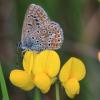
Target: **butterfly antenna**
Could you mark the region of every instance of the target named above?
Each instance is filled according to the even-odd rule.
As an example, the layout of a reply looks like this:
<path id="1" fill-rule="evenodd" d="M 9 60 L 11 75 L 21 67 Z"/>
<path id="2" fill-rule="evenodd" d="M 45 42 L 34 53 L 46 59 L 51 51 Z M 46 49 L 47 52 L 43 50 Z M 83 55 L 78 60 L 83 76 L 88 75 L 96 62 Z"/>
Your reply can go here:
<path id="1" fill-rule="evenodd" d="M 16 65 L 20 64 L 19 63 L 19 57 L 21 45 L 21 43 L 20 41 L 17 45 L 16 56 L 17 54 L 17 60 Z"/>
<path id="2" fill-rule="evenodd" d="M 18 58 L 19 52 L 18 46 L 17 45 L 16 56 L 17 60 L 16 58 L 17 62 L 16 60 L 16 64 L 17 66 L 19 61 L 18 60 L 19 56 Z"/>

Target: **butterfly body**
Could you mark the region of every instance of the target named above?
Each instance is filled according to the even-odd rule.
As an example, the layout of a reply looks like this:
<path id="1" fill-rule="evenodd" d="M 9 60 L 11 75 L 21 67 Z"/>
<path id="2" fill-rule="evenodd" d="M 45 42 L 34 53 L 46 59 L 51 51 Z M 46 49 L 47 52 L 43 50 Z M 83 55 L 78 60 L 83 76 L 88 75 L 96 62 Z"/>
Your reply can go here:
<path id="1" fill-rule="evenodd" d="M 24 21 L 23 26 L 22 32 L 21 43 L 21 48 L 24 50 L 32 50 L 39 51 L 47 49 L 53 49 L 51 50 L 59 49 L 61 46 L 63 42 L 63 32 L 59 24 L 55 22 L 50 20 L 47 14 L 43 9 L 43 8 L 37 5 L 33 4 L 31 4 L 27 10 Z"/>

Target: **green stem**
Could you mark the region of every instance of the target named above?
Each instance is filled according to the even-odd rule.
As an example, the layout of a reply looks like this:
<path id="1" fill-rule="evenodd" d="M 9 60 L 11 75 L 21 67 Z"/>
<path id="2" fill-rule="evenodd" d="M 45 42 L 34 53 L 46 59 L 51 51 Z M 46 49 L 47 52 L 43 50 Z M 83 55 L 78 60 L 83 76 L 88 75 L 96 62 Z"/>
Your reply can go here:
<path id="1" fill-rule="evenodd" d="M 0 81 L 1 87 L 3 98 L 2 100 L 9 100 L 9 98 L 6 85 L 3 73 L 1 65 L 0 66 Z"/>
<path id="2" fill-rule="evenodd" d="M 40 89 L 35 88 L 35 91 L 34 100 L 41 100 L 41 94 L 39 90 Z"/>
<path id="3" fill-rule="evenodd" d="M 56 96 L 56 100 L 60 100 L 60 96 L 59 89 L 59 85 L 58 80 L 55 84 L 55 88 Z"/>

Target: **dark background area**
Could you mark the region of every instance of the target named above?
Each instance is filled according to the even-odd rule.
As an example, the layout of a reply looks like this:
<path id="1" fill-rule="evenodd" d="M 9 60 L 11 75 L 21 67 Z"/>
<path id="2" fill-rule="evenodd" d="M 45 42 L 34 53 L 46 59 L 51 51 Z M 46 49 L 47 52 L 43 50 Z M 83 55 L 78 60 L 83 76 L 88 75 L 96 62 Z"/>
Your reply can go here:
<path id="1" fill-rule="evenodd" d="M 58 52 L 61 58 L 62 65 L 63 65 L 65 61 L 69 59 L 72 55 L 73 56 L 80 58 L 84 62 L 86 66 L 87 74 L 85 78 L 81 83 L 81 88 L 80 95 L 76 96 L 74 100 L 99 100 L 100 98 L 100 63 L 97 58 L 97 54 L 100 48 L 100 4 L 99 0 L 0 0 L 0 60 L 6 80 L 8 90 L 10 98 L 10 100 L 33 100 L 33 92 L 35 91 L 25 92 L 23 91 L 18 88 L 14 87 L 9 81 L 9 74 L 11 70 L 18 67 L 18 69 L 22 67 L 20 63 L 21 61 L 19 56 L 17 52 L 17 45 L 20 40 L 21 36 L 22 26 L 24 18 L 25 13 L 27 8 L 30 3 L 33 3 L 41 5 L 46 11 L 51 19 L 59 23 L 63 29 L 64 33 L 64 39 L 65 37 L 64 43 L 62 47 Z M 49 93 L 45 95 L 42 96 L 44 100 L 55 100 L 54 93 L 54 88 L 52 87 Z M 66 95 L 63 88 L 61 88 L 61 100 L 69 100 Z M 0 91 L 0 97 L 1 95 L 1 89 Z"/>

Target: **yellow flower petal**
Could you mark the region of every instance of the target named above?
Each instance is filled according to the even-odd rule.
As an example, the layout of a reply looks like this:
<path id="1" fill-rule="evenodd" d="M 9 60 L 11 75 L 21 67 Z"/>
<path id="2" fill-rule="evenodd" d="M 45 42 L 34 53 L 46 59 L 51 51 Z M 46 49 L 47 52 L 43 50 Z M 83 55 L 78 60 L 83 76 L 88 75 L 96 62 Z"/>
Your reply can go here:
<path id="1" fill-rule="evenodd" d="M 39 73 L 35 76 L 34 80 L 35 84 L 43 93 L 47 93 L 49 91 L 51 84 L 51 79 L 44 73 Z"/>
<path id="2" fill-rule="evenodd" d="M 37 54 L 34 52 L 30 51 L 26 51 L 26 52 L 23 59 L 23 63 L 24 71 L 25 69 L 28 73 L 31 69 L 30 68 L 34 67 L 34 61 Z"/>
<path id="3" fill-rule="evenodd" d="M 64 85 L 65 90 L 67 95 L 71 98 L 74 98 L 75 96 L 75 95 L 79 94 L 80 90 L 80 86 L 78 81 L 76 79 L 72 78 L 71 79 L 67 81 Z"/>
<path id="4" fill-rule="evenodd" d="M 58 73 L 60 69 L 60 59 L 58 54 L 54 51 L 49 51 L 48 54 L 48 58 L 47 63 L 48 61 L 46 68 L 46 73 L 51 77 L 55 77 Z"/>
<path id="5" fill-rule="evenodd" d="M 85 77 L 86 73 L 85 65 L 84 64 L 80 59 L 73 57 L 69 60 L 72 62 L 71 67 L 72 65 L 71 72 L 71 77 L 73 77 L 77 79 L 77 80 L 81 80 Z"/>
<path id="6" fill-rule="evenodd" d="M 98 52 L 98 59 L 100 62 L 100 52 Z"/>
<path id="7" fill-rule="evenodd" d="M 58 54 L 54 51 L 50 50 L 47 50 L 43 51 L 39 54 L 37 56 L 35 62 L 35 67 L 33 69 L 34 74 L 41 73 L 39 72 L 44 72 L 48 74 L 50 76 L 48 77 L 53 77 L 57 75 L 59 71 L 60 67 L 60 60 Z"/>
<path id="8" fill-rule="evenodd" d="M 20 70 L 14 70 L 10 73 L 10 77 L 9 78 L 12 84 L 24 90 L 28 91 L 34 88 L 34 84 L 31 77 L 26 71 Z"/>
<path id="9" fill-rule="evenodd" d="M 63 66 L 61 69 L 59 76 L 60 81 L 63 82 L 67 81 L 70 76 L 71 70 L 71 61 L 69 59 Z"/>
<path id="10" fill-rule="evenodd" d="M 60 81 L 63 82 L 67 81 L 69 77 L 70 78 L 74 78 L 73 77 L 77 79 L 77 80 L 81 80 L 85 77 L 86 71 L 85 66 L 82 61 L 74 57 L 71 57 L 64 65 L 61 70 L 59 77 Z"/>

